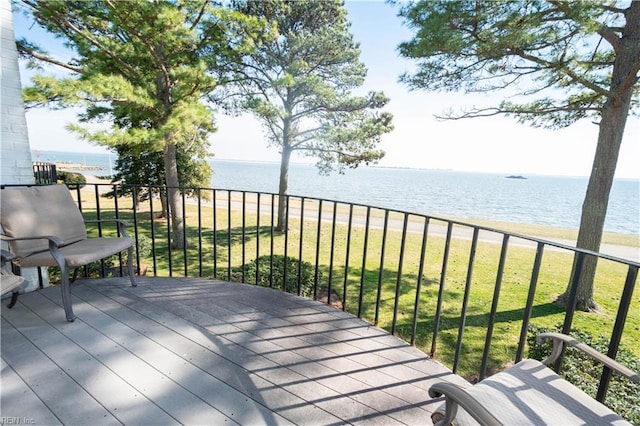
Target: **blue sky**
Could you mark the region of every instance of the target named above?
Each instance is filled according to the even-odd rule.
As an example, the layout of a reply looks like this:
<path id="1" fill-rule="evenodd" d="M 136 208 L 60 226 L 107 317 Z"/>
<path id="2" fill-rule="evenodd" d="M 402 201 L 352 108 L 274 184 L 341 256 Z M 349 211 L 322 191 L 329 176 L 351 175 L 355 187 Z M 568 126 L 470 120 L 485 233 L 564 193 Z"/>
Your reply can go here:
<path id="1" fill-rule="evenodd" d="M 589 176 L 598 133 L 598 127 L 586 119 L 562 130 L 535 129 L 505 117 L 478 118 L 459 121 L 438 121 L 434 115 L 450 109 L 461 109 L 475 105 L 497 105 L 502 99 L 499 93 L 488 95 L 441 92 L 411 91 L 397 80 L 400 75 L 414 66 L 412 62 L 398 56 L 396 49 L 399 43 L 411 39 L 411 33 L 397 16 L 397 8 L 386 3 L 369 1 L 346 1 L 355 39 L 360 43 L 362 60 L 370 71 L 363 89 L 382 91 L 391 98 L 387 109 L 394 114 L 395 131 L 384 136 L 381 147 L 387 154 L 379 165 L 393 167 L 406 167 L 516 174 L 533 174 Z M 268 147 L 261 125 L 250 116 L 232 117 L 217 115 L 216 120 L 219 131 L 211 136 L 211 151 L 216 158 L 258 161 L 279 161 L 279 155 L 276 148 Z M 74 111 L 53 111 L 39 109 L 28 111 L 27 118 L 32 149 L 86 152 L 105 152 L 103 148 L 79 141 L 75 135 L 65 130 L 65 125 L 74 120 Z M 629 117 L 615 176 L 622 178 L 640 178 L 640 119 Z M 14 29 L 17 37 L 24 36 L 33 37 L 33 31 L 23 17 L 14 15 Z M 44 47 L 53 52 L 59 48 L 54 41 L 48 40 Z M 28 84 L 28 74 L 23 73 L 22 84 Z M 312 161 L 308 159 L 294 158 L 294 161 Z"/>

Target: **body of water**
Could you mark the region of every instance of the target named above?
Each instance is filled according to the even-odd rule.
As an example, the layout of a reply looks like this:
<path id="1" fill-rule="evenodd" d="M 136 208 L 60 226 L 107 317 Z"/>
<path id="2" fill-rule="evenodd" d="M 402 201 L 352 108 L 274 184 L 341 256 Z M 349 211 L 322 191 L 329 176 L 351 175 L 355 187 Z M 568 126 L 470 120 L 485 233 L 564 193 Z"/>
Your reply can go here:
<path id="1" fill-rule="evenodd" d="M 588 181 L 586 177 L 529 176 L 525 179 L 510 179 L 501 174 L 476 173 L 434 170 L 368 167 L 349 170 L 343 175 L 335 173 L 328 176 L 320 176 L 313 165 L 292 164 L 289 173 L 289 194 L 350 202 L 436 216 L 441 215 L 575 228 L 579 226 L 581 208 Z M 279 164 L 254 162 L 214 160 L 210 162 L 214 171 L 211 183 L 213 188 L 278 193 Z M 640 231 L 640 181 L 632 179 L 616 179 L 611 192 L 605 227 L 606 231 L 638 235 Z M 109 174 L 109 154 L 87 154 L 46 151 L 33 156 L 33 161 L 69 162 L 102 167 L 103 171 L 86 172 L 95 175 Z M 111 165 L 116 161 L 113 154 Z"/>

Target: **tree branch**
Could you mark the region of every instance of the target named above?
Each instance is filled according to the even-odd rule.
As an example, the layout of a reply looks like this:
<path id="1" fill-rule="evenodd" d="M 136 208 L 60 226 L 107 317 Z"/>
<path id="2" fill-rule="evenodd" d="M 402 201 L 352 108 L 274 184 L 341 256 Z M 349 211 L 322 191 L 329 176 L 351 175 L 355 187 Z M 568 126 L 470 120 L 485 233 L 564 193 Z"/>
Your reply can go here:
<path id="1" fill-rule="evenodd" d="M 27 48 L 21 43 L 16 43 L 18 51 L 24 54 L 44 62 L 59 66 L 61 67 L 77 73 L 82 74 L 82 68 L 80 67 L 74 66 L 65 62 L 57 60 L 47 55 L 38 52 L 33 49 Z"/>

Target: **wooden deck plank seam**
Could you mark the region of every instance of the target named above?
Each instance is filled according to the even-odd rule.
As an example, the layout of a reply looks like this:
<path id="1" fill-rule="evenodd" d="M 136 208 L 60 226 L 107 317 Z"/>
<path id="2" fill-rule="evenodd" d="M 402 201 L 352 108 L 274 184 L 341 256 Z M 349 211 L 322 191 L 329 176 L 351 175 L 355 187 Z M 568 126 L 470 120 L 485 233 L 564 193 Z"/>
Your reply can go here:
<path id="1" fill-rule="evenodd" d="M 164 356 L 167 357 L 171 354 L 175 357 L 199 370 L 199 373 L 208 376 L 216 382 L 210 383 L 212 389 L 223 388 L 219 393 L 224 397 L 221 399 L 230 399 L 229 403 L 239 401 L 238 399 L 231 396 L 233 389 L 228 387 L 224 382 L 220 381 L 206 370 L 201 368 L 179 354 L 167 348 L 162 344 L 154 340 L 152 337 L 146 336 L 129 323 L 118 317 L 106 312 L 106 307 L 110 305 L 109 299 L 102 296 L 98 299 L 93 299 L 87 296 L 88 287 L 82 287 L 75 290 L 74 297 L 83 300 L 86 304 L 78 304 L 84 307 L 89 306 L 104 315 L 113 318 L 117 323 L 118 327 L 124 326 L 132 332 L 137 334 L 139 338 L 145 338 L 157 346 L 153 351 L 168 351 Z M 177 381 L 175 383 L 199 399 L 203 402 L 219 411 L 221 407 L 214 407 L 209 400 L 210 395 L 200 392 L 194 392 L 189 383 L 185 384 L 181 382 Z M 162 374 L 169 380 L 174 381 L 169 371 L 158 370 L 157 364 L 144 357 L 141 360 Z M 126 341 L 121 338 L 117 343 L 136 356 L 140 358 L 140 354 L 136 353 L 131 350 L 135 342 L 130 342 Z M 112 301 L 118 305 L 117 313 L 121 314 L 126 313 L 130 315 L 139 315 L 133 310 L 129 310 L 116 302 Z M 231 410 L 226 412 L 222 411 L 231 420 L 240 410 Z M 126 329 L 122 329 L 117 334 L 121 337 L 126 334 Z M 160 324 L 159 324 L 165 332 L 174 333 Z M 87 312 L 83 315 L 85 321 L 89 318 Z M 100 294 L 92 290 L 91 290 L 93 294 Z M 267 407 L 263 407 L 260 411 L 264 411 Z M 147 321 L 153 322 L 153 320 L 146 318 Z"/>
<path id="2" fill-rule="evenodd" d="M 80 320 L 68 325 L 62 316 L 59 289 L 53 288 L 38 292 L 39 297 L 25 296 L 24 307 L 99 363 L 119 380 L 138 392 L 177 422 L 195 418 L 176 416 L 152 395 L 146 396 L 138 383 L 132 383 L 97 352 L 90 352 L 76 340 L 82 333 L 112 342 L 126 359 L 139 363 L 222 415 L 230 421 L 248 424 L 249 419 L 271 420 L 272 424 L 307 423 L 312 418 L 322 424 L 372 422 L 408 424 L 430 422 L 429 415 L 438 404 L 428 397 L 426 390 L 434 380 L 461 380 L 431 360 L 423 353 L 380 329 L 328 305 L 263 288 L 203 279 L 183 278 L 158 279 L 141 277 L 139 287 L 131 288 L 126 279 L 83 280 L 73 285 L 73 300 Z M 221 402 L 221 393 L 235 395 L 232 401 Z M 246 298 L 238 300 L 237 286 L 241 286 Z M 247 417 L 238 416 L 239 407 L 246 407 Z M 188 372 L 199 377 L 197 382 L 190 381 Z M 64 368 L 50 359 L 65 375 Z M 111 407 L 102 408 L 117 416 Z M 210 395 L 212 389 L 219 389 L 215 396 Z"/>
<path id="3" fill-rule="evenodd" d="M 345 372 L 341 372 L 335 371 L 334 376 L 337 377 L 341 376 L 345 374 Z M 416 404 L 416 406 L 419 406 L 415 400 L 413 401 L 403 401 L 405 404 L 405 410 L 406 408 L 406 403 Z M 370 371 L 370 368 L 363 366 L 361 371 L 365 372 Z M 310 363 L 315 361 L 311 360 L 307 360 L 302 362 L 298 364 L 309 362 Z M 392 388 L 392 385 L 389 385 L 382 388 L 382 389 L 386 389 L 387 387 Z M 335 355 L 336 359 L 341 358 L 342 355 L 339 356 Z M 415 379 L 416 382 L 425 379 Z M 426 390 L 420 389 L 420 390 L 426 394 Z M 385 363 L 386 366 L 389 366 L 389 363 Z M 391 396 L 396 397 L 392 392 Z M 401 365 L 401 363 L 396 363 L 396 365 Z M 424 403 L 423 399 L 420 403 Z M 288 350 L 288 347 L 283 349 Z M 309 379 L 313 379 L 311 376 Z M 354 371 L 357 372 L 359 371 Z M 358 394 L 353 394 L 356 395 Z"/>
<path id="4" fill-rule="evenodd" d="M 307 403 L 312 403 L 315 401 L 307 401 Z M 113 290 L 106 290 L 109 291 L 115 291 Z M 278 386 L 283 387 L 281 385 Z M 308 380 L 305 381 L 308 382 Z"/>

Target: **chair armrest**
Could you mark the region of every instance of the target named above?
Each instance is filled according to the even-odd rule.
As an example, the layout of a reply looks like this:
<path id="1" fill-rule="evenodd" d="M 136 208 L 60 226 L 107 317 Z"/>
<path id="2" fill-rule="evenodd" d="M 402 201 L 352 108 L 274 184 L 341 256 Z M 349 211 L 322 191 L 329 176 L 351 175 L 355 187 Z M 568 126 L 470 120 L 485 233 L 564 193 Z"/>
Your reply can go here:
<path id="1" fill-rule="evenodd" d="M 611 369 L 628 378 L 636 384 L 640 384 L 640 374 L 619 363 L 606 355 L 570 336 L 560 333 L 541 333 L 536 337 L 537 343 L 543 343 L 549 339 L 553 339 L 553 346 L 551 355 L 545 360 L 541 362 L 547 366 L 556 361 L 563 349 L 565 344 L 572 346 L 595 359 Z"/>
<path id="2" fill-rule="evenodd" d="M 8 251 L 4 249 L 0 249 L 0 257 L 1 259 L 0 263 L 0 267 L 4 267 L 5 263 L 11 261 L 14 257 L 14 255 Z"/>
<path id="3" fill-rule="evenodd" d="M 57 247 L 64 245 L 64 241 L 56 236 L 36 236 L 22 237 L 18 238 L 8 237 L 4 235 L 0 235 L 0 239 L 8 242 L 13 241 L 32 240 L 41 239 L 45 239 L 49 240 L 49 244 L 53 243 Z"/>
<path id="4" fill-rule="evenodd" d="M 477 400 L 462 387 L 446 382 L 440 382 L 431 386 L 428 393 L 433 398 L 445 395 L 445 404 L 446 410 L 443 418 L 435 424 L 436 426 L 447 425 L 451 425 L 457 414 L 458 406 L 460 406 L 477 421 L 482 425 L 501 425 L 500 421 L 492 414 Z"/>
<path id="5" fill-rule="evenodd" d="M 2 260 L 2 264 L 3 263 L 10 260 L 14 258 L 14 255 L 8 251 L 4 249 L 0 249 L 0 256 Z"/>

